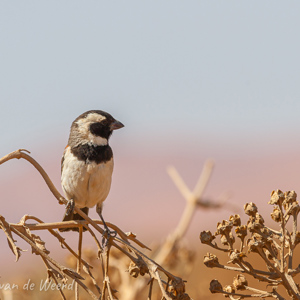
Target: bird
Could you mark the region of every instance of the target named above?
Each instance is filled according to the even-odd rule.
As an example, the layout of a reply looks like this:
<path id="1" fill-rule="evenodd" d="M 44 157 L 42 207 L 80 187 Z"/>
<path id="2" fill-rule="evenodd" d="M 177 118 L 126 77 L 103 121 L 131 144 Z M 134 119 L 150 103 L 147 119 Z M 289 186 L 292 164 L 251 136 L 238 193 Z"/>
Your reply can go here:
<path id="1" fill-rule="evenodd" d="M 108 143 L 113 131 L 125 127 L 122 123 L 114 118 L 108 113 L 101 110 L 89 110 L 78 116 L 73 122 L 70 129 L 70 133 L 67 146 L 65 148 L 61 162 L 61 183 L 64 194 L 68 204 L 62 221 L 80 220 L 84 219 L 72 209 L 74 205 L 79 208 L 87 215 L 90 209 L 96 205 L 96 210 L 102 221 L 106 231 L 109 231 L 102 216 L 102 210 L 103 204 L 109 193 L 111 185 L 114 163 L 112 150 Z M 78 227 L 67 228 L 59 228 L 60 232 L 69 231 L 79 231 Z M 87 229 L 83 227 L 84 232 Z"/>

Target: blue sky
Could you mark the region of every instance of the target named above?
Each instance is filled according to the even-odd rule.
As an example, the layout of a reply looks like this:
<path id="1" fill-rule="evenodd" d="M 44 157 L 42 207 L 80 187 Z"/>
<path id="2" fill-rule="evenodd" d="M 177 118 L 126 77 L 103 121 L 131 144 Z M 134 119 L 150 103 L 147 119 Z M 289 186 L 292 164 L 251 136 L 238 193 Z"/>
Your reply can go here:
<path id="1" fill-rule="evenodd" d="M 138 137 L 140 142 L 162 139 L 179 139 L 181 143 L 189 139 L 213 140 L 215 145 L 224 143 L 237 144 L 249 141 L 253 144 L 267 139 L 274 144 L 294 136 L 296 143 L 300 126 L 299 116 L 300 106 L 299 20 L 300 3 L 296 1 L 167 1 L 2 1 L 0 5 L 0 123 L 3 154 L 25 144 L 44 143 L 59 136 L 67 138 L 69 126 L 75 117 L 88 109 L 104 109 L 126 124 L 126 138 Z"/>

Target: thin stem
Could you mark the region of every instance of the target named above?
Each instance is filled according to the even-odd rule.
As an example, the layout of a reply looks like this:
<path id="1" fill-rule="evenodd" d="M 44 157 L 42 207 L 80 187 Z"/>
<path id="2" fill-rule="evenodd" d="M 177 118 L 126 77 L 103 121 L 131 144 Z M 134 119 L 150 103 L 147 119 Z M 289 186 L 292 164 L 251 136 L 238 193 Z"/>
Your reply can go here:
<path id="1" fill-rule="evenodd" d="M 32 241 L 26 236 L 14 228 L 12 226 L 12 231 L 19 236 L 29 244 L 35 251 L 49 262 L 59 269 L 64 275 L 61 276 L 65 277 L 66 274 L 72 278 L 88 292 L 93 299 L 98 300 L 98 297 L 85 285 L 80 281 L 84 279 L 84 278 L 74 271 L 61 265 L 56 261 L 49 256 L 44 252 Z"/>
<path id="2" fill-rule="evenodd" d="M 152 278 L 151 277 L 149 284 L 148 282 L 149 286 L 149 290 L 147 300 L 151 300 L 152 295 L 152 291 L 154 279 Z"/>
<path id="3" fill-rule="evenodd" d="M 20 224 L 9 224 L 5 221 L 4 217 L 0 216 L 0 226 L 3 230 L 8 238 L 11 247 L 17 259 L 19 258 L 21 249 L 15 245 L 15 241 L 12 236 L 12 232 L 16 234 L 32 247 L 35 253 L 41 256 L 44 261 L 49 265 L 54 265 L 50 271 L 59 274 L 58 278 L 62 278 L 66 280 L 66 276 L 71 277 L 76 283 L 76 290 L 80 286 L 94 299 L 100 299 L 81 281 L 85 279 L 80 275 L 81 263 L 95 283 L 95 280 L 89 270 L 91 266 L 84 261 L 81 256 L 82 242 L 82 232 L 83 226 L 87 227 L 89 223 L 94 228 L 103 235 L 103 229 L 98 226 L 99 221 L 95 221 L 90 218 L 78 208 L 75 205 L 74 211 L 82 217 L 86 221 L 70 222 L 63 222 L 46 224 L 34 217 L 31 217 L 41 224 L 26 224 L 27 217 L 24 217 Z M 112 237 L 108 240 L 106 245 L 109 249 L 105 249 L 102 253 L 108 255 L 102 265 L 104 273 L 104 282 L 103 293 L 100 295 L 101 299 L 105 299 L 105 290 L 108 289 L 109 298 L 113 299 L 113 292 L 111 288 L 108 275 L 109 253 L 110 246 L 114 246 L 134 262 L 138 259 L 131 254 L 132 253 L 137 256 L 145 265 L 148 268 L 151 278 L 156 279 L 161 287 L 163 283 L 159 276 L 159 272 L 165 273 L 169 280 L 175 281 L 181 286 L 185 284 L 181 278 L 175 276 L 166 270 L 153 260 L 131 245 L 129 240 L 135 243 L 142 248 L 150 249 L 142 243 L 136 239 L 135 235 L 130 233 L 126 234 L 114 225 L 110 223 L 110 227 L 116 227 L 118 235 L 122 238 L 116 237 Z M 31 230 L 47 230 L 59 240 L 62 246 L 65 246 L 77 259 L 77 272 L 60 264 L 55 260 L 49 256 L 47 251 L 43 247 L 43 241 L 31 235 Z M 69 203 L 57 190 L 47 174 L 43 169 L 32 157 L 25 153 L 26 150 L 20 149 L 11 153 L 0 159 L 0 164 L 14 158 L 18 159 L 23 158 L 32 164 L 42 176 L 52 193 L 61 205 Z M 63 228 L 65 227 L 75 227 L 80 228 L 78 247 L 78 254 L 75 253 L 58 233 L 54 231 L 54 228 Z M 200 180 L 201 185 L 197 184 L 194 193 L 197 195 L 206 186 L 206 182 L 202 188 L 203 180 Z M 181 231 L 183 235 L 187 228 L 182 227 Z M 118 243 L 124 245 L 126 249 L 121 248 Z M 164 296 L 166 292 L 162 288 L 162 292 Z M 80 298 L 77 291 L 76 299 Z M 164 298 L 170 299 L 168 296 Z M 180 295 L 180 291 L 177 295 Z M 89 231 L 92 232 L 91 228 Z"/>
<path id="4" fill-rule="evenodd" d="M 82 244 L 83 228 L 81 225 L 79 228 L 79 233 L 78 250 L 77 268 L 77 273 L 80 274 L 81 268 L 81 262 L 82 248 Z M 79 287 L 77 281 L 75 284 L 75 299 L 78 300 L 79 300 Z"/>
<path id="5" fill-rule="evenodd" d="M 60 286 L 59 284 L 58 286 L 58 281 L 54 272 L 53 271 L 53 270 L 47 260 L 43 257 L 41 257 L 47 269 L 48 273 L 48 278 L 52 277 L 56 284 L 63 299 L 66 300 L 66 298 Z"/>
<path id="6" fill-rule="evenodd" d="M 281 219 L 281 232 L 283 240 L 282 241 L 280 253 L 281 260 L 280 267 L 280 272 L 282 273 L 284 272 L 285 264 L 285 258 L 284 260 L 285 253 L 284 255 L 285 249 L 285 242 L 286 238 L 285 233 L 285 218 L 283 217 L 284 213 L 283 212 L 282 205 L 280 202 L 279 207 L 281 214 L 282 218 Z"/>
<path id="7" fill-rule="evenodd" d="M 174 231 L 170 234 L 163 246 L 158 253 L 155 258 L 156 261 L 161 264 L 164 262 L 174 248 L 176 244 L 185 234 L 191 222 L 193 216 L 197 208 L 199 200 L 200 200 L 207 185 L 211 176 L 213 168 L 213 162 L 209 160 L 205 164 L 203 168 L 202 172 L 195 187 L 193 192 L 191 192 L 177 171 L 174 167 L 169 167 L 167 171 L 170 176 L 175 184 L 178 188 L 181 193 L 186 200 L 186 205 L 184 211 L 178 224 Z"/>
<path id="8" fill-rule="evenodd" d="M 169 296 L 165 290 L 163 286 L 162 281 L 158 272 L 156 272 L 158 271 L 154 272 L 157 280 L 159 284 L 160 288 L 160 289 L 162 292 L 162 293 L 166 300 L 172 300 L 171 296 L 170 298 Z"/>

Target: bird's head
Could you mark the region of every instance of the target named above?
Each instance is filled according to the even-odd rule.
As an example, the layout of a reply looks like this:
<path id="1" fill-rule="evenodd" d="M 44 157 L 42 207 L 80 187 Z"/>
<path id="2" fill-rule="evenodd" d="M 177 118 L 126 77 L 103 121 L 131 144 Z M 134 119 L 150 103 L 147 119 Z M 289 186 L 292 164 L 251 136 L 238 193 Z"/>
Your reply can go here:
<path id="1" fill-rule="evenodd" d="M 110 114 L 100 110 L 91 110 L 82 114 L 76 118 L 73 122 L 71 127 L 69 141 L 69 145 L 72 147 L 78 146 L 80 144 L 88 144 L 102 146 L 107 145 L 109 138 L 114 130 L 124 127 L 122 123 L 113 118 Z"/>

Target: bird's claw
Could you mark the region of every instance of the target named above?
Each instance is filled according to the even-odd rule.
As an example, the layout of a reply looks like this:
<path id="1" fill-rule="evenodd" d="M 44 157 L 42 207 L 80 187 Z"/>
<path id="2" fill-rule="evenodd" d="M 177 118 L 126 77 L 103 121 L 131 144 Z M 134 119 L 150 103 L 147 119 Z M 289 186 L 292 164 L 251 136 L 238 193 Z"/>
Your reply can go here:
<path id="1" fill-rule="evenodd" d="M 75 203 L 73 199 L 69 199 L 71 200 L 68 200 L 68 202 L 66 206 L 66 215 L 68 215 L 72 213 L 74 209 Z"/>
<path id="2" fill-rule="evenodd" d="M 117 236 L 117 232 L 115 231 L 110 231 L 109 236 L 113 238 L 115 238 Z"/>
<path id="3" fill-rule="evenodd" d="M 117 236 L 117 232 L 116 231 L 112 231 L 107 228 L 106 228 L 103 233 L 102 238 L 102 246 L 103 248 L 106 247 L 111 237 L 112 238 L 113 238 Z"/>

